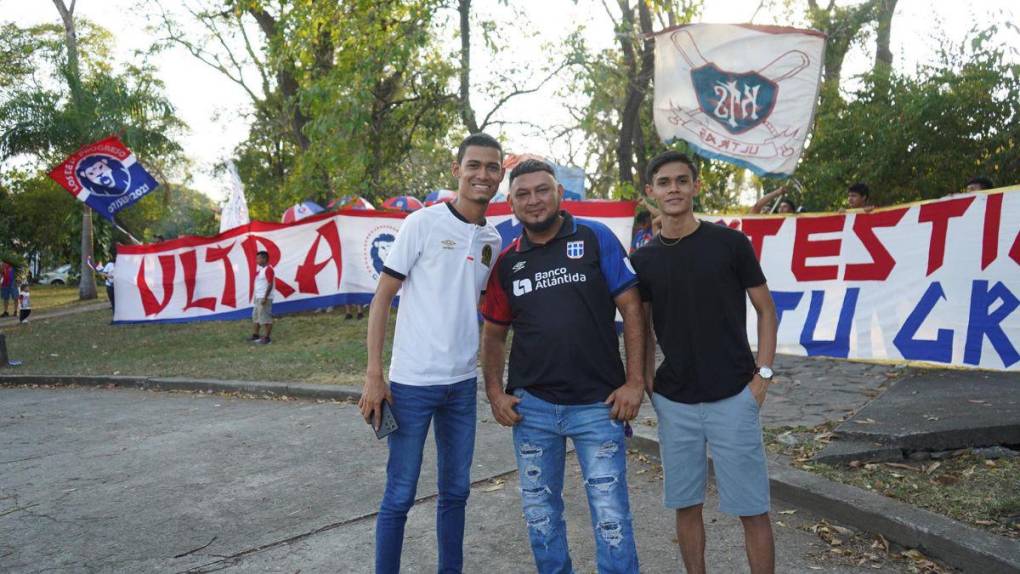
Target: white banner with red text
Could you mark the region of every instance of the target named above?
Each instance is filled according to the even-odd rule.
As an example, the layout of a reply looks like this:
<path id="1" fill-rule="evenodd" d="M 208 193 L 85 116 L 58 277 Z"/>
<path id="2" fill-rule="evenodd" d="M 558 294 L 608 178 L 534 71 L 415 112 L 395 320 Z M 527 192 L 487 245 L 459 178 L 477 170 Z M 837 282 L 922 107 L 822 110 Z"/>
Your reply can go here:
<path id="1" fill-rule="evenodd" d="M 273 312 L 280 314 L 347 304 L 369 304 L 385 259 L 406 214 L 379 211 L 351 210 L 316 215 L 292 224 L 253 222 L 212 237 L 185 237 L 155 244 L 118 246 L 115 277 L 116 323 L 153 322 L 181 322 L 237 319 L 250 317 L 256 253 L 265 249 L 276 274 Z M 606 223 L 624 246 L 629 245 L 635 209 L 633 202 L 565 201 L 562 208 L 578 217 Z M 486 215 L 502 234 L 504 247 L 520 234 L 522 227 L 513 216 L 508 203 L 493 203 Z"/>
<path id="2" fill-rule="evenodd" d="M 727 224 L 744 232 L 750 239 L 764 270 L 779 316 L 778 352 L 789 354 L 871 360 L 911 361 L 999 370 L 1020 371 L 1020 186 L 1005 190 L 964 194 L 941 199 L 860 213 L 730 217 L 702 216 L 705 220 Z M 755 311 L 748 305 L 748 334 L 751 341 L 757 340 Z"/>

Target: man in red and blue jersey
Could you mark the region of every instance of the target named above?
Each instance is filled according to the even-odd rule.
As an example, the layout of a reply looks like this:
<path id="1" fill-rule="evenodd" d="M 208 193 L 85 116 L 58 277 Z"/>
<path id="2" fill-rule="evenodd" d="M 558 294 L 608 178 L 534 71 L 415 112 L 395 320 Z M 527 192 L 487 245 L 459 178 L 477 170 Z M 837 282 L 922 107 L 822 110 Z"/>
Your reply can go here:
<path id="1" fill-rule="evenodd" d="M 573 441 L 587 490 L 600 573 L 637 573 L 638 562 L 627 493 L 625 425 L 637 415 L 645 388 L 642 366 L 644 325 L 636 277 L 618 238 L 602 223 L 577 219 L 559 209 L 564 189 L 556 181 L 552 167 L 540 160 L 525 160 L 511 171 L 509 197 L 515 216 L 523 223 L 524 233 L 501 254 L 490 277 L 482 310 L 485 318 L 482 352 L 486 390 L 495 419 L 503 425 L 512 426 L 524 514 L 534 557 L 539 573 L 573 572 L 567 542 L 562 493 L 567 437 Z M 618 309 L 623 317 L 627 369 L 621 360 L 614 317 Z M 511 326 L 514 330 L 509 365 L 508 386 L 502 387 L 506 338 Z"/>

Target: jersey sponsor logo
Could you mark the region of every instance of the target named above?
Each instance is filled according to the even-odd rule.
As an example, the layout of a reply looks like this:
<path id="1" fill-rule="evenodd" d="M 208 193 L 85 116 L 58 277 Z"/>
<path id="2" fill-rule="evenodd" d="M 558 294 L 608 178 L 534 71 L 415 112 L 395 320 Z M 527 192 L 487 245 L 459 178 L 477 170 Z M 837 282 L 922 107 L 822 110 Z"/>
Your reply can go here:
<path id="1" fill-rule="evenodd" d="M 533 287 L 531 279 L 526 278 L 522 279 L 516 280 L 513 283 L 513 294 L 516 296 L 521 296 L 525 294 L 533 291 Z"/>
<path id="2" fill-rule="evenodd" d="M 382 272 L 385 261 L 394 242 L 395 242 L 398 231 L 396 227 L 385 225 L 381 225 L 371 230 L 366 236 L 364 252 L 365 256 L 365 267 L 373 279 L 377 280 Z"/>
<path id="3" fill-rule="evenodd" d="M 491 245 L 487 244 L 483 246 L 481 256 L 481 263 L 487 267 L 491 266 L 493 250 Z"/>
<path id="4" fill-rule="evenodd" d="M 568 241 L 566 244 L 566 253 L 568 258 L 575 259 L 579 259 L 583 257 L 584 253 L 584 243 L 583 239 L 578 241 Z"/>
<path id="5" fill-rule="evenodd" d="M 515 263 L 512 268 L 512 273 L 515 273 L 522 270 L 526 265 L 526 261 L 520 261 L 516 263 Z"/>
<path id="6" fill-rule="evenodd" d="M 518 279 L 513 281 L 513 294 L 518 297 L 539 290 L 574 283 L 582 283 L 587 281 L 587 275 L 579 272 L 570 273 L 566 267 L 562 267 L 554 269 L 535 273 L 533 279 L 529 278 Z"/>

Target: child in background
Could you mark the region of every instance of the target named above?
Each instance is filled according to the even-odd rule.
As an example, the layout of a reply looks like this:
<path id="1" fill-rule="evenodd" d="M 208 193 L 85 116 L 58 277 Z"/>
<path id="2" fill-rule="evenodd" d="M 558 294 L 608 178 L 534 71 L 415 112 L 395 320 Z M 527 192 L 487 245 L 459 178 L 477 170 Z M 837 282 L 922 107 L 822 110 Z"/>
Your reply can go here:
<path id="1" fill-rule="evenodd" d="M 28 283 L 23 283 L 20 288 L 18 299 L 19 317 L 19 323 L 24 324 L 28 322 L 28 318 L 31 313 L 31 307 L 29 285 Z"/>

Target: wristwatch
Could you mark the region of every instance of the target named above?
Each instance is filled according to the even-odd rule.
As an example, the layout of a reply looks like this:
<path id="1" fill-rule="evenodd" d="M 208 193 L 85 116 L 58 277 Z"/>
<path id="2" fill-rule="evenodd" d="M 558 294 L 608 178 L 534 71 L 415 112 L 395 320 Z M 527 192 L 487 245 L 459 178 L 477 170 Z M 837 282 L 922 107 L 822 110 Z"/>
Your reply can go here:
<path id="1" fill-rule="evenodd" d="M 774 372 L 770 366 L 764 365 L 757 369 L 756 374 L 761 378 L 766 381 L 771 382 L 774 376 Z"/>

